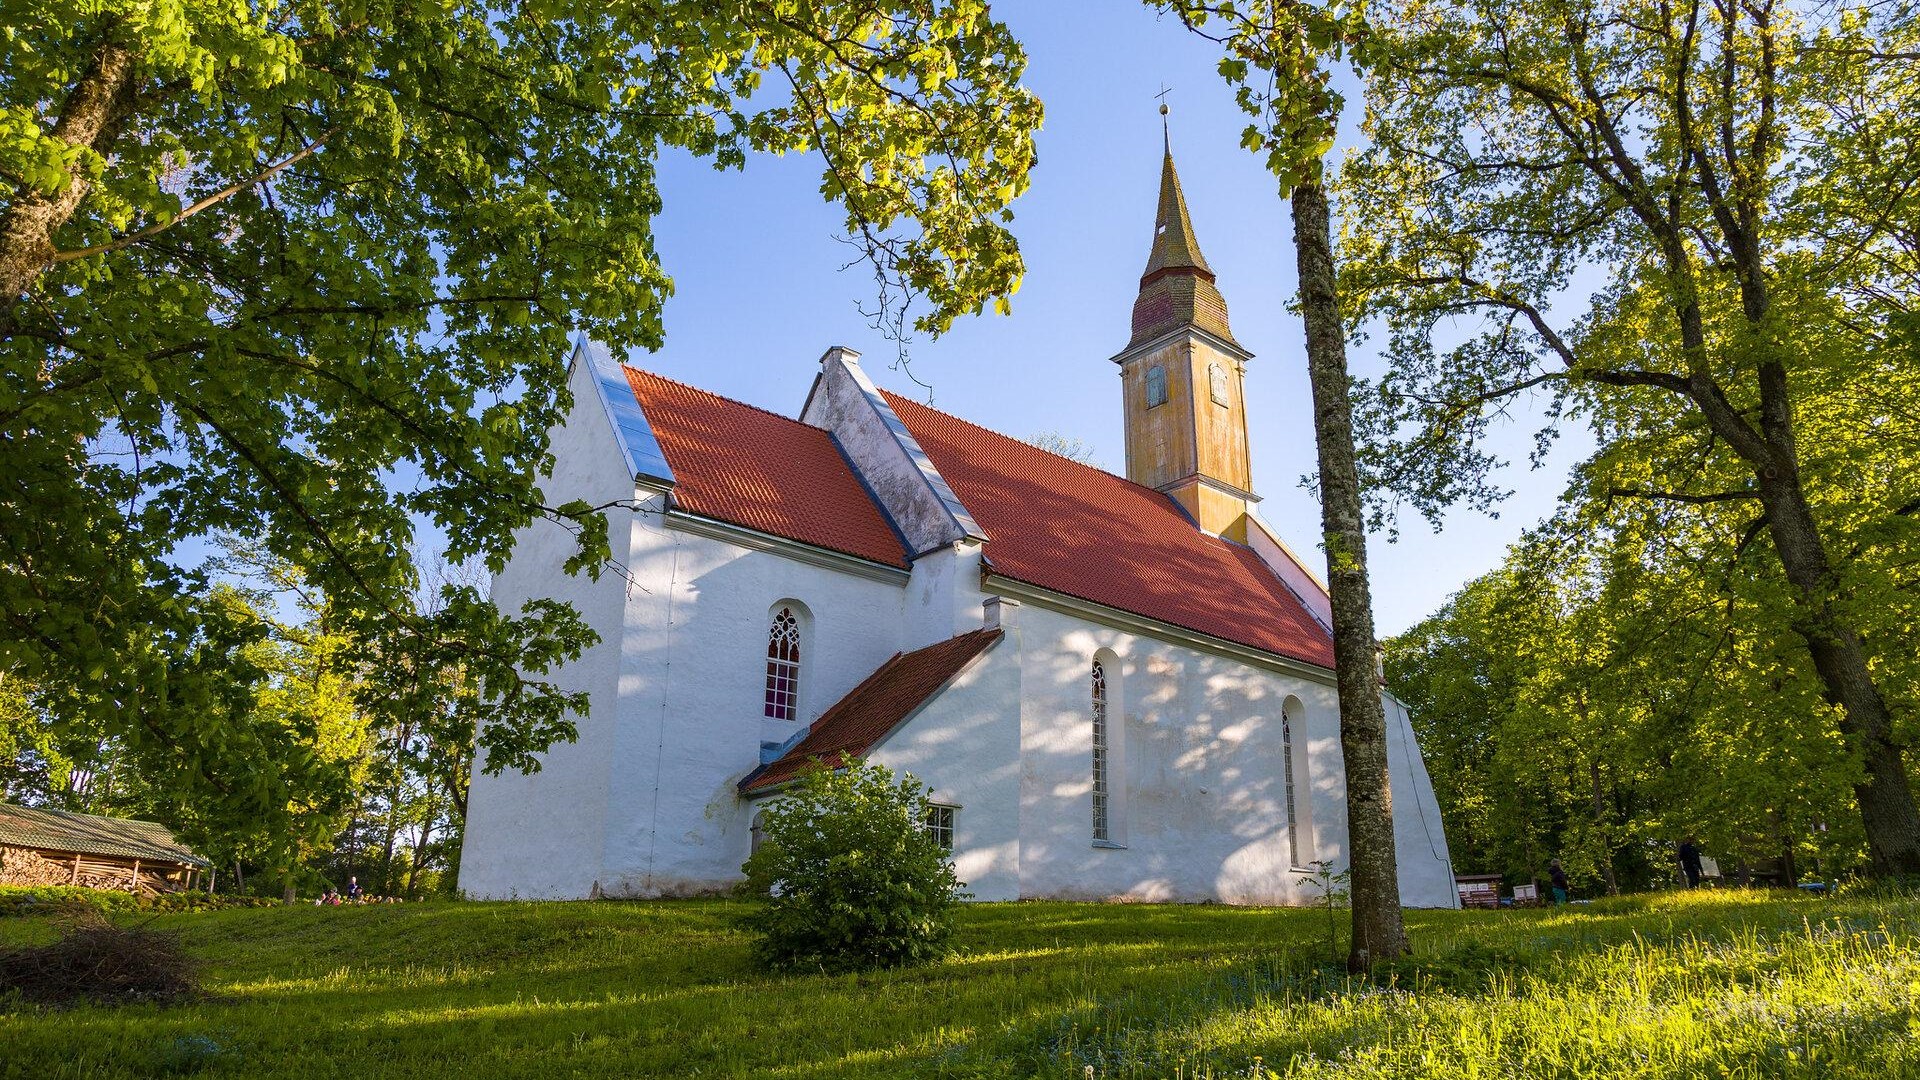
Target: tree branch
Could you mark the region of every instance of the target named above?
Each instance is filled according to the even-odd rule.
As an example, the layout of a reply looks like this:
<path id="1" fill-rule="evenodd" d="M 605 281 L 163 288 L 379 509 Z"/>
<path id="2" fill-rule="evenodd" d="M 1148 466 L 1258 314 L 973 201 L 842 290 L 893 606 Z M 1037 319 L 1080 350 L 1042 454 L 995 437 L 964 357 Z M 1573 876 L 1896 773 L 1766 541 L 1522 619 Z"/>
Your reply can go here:
<path id="1" fill-rule="evenodd" d="M 336 125 L 320 135 L 299 150 L 250 178 L 235 183 L 196 202 L 171 219 L 160 222 L 108 242 L 86 248 L 54 253 L 50 261 L 57 264 L 117 250 L 159 233 L 251 187 L 267 182 L 284 170 L 313 153 L 341 129 Z"/>

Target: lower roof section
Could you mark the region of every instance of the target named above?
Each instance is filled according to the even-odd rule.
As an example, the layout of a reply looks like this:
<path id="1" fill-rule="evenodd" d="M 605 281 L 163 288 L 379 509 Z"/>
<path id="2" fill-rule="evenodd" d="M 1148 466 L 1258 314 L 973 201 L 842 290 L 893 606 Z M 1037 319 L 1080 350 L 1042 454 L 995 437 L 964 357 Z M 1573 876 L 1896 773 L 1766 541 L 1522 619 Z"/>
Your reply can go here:
<path id="1" fill-rule="evenodd" d="M 828 710 L 813 725 L 806 736 L 778 759 L 752 772 L 740 782 L 739 789 L 745 795 L 765 794 L 794 780 L 817 762 L 823 767 L 839 768 L 850 760 L 865 757 L 871 749 L 919 711 L 973 661 L 1004 636 L 1001 628 L 992 627 L 972 631 L 912 652 L 897 653 Z"/>

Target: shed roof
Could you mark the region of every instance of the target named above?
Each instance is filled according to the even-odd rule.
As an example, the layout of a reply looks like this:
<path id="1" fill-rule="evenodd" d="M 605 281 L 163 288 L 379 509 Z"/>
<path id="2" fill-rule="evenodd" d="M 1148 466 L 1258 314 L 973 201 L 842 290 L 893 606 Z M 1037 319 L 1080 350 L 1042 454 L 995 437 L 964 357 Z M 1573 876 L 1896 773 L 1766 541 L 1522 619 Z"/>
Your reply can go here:
<path id="1" fill-rule="evenodd" d="M 177 841 L 167 827 L 155 822 L 105 817 L 48 808 L 33 808 L 0 803 L 0 845 L 159 862 L 205 868 L 211 863 Z"/>

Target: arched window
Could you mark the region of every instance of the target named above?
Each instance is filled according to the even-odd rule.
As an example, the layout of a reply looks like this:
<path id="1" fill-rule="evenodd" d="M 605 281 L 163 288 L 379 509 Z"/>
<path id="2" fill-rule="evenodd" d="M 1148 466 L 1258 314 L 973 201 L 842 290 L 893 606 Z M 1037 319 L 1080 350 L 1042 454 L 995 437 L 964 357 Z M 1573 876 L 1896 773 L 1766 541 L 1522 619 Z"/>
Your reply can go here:
<path id="1" fill-rule="evenodd" d="M 764 701 L 764 714 L 767 718 L 790 721 L 798 719 L 801 633 L 798 619 L 790 606 L 781 606 L 773 616 L 769 634 Z"/>
<path id="2" fill-rule="evenodd" d="M 1102 662 L 1095 660 L 1091 669 L 1092 763 L 1092 797 L 1093 839 L 1097 841 L 1109 841 L 1108 731 L 1107 726 L 1108 697 L 1105 670 Z"/>
<path id="3" fill-rule="evenodd" d="M 1145 376 L 1146 405 L 1149 409 L 1165 403 L 1168 398 L 1166 369 L 1158 364 L 1148 368 Z"/>
<path id="4" fill-rule="evenodd" d="M 1291 726 L 1291 718 L 1288 708 L 1283 704 L 1281 715 L 1283 748 L 1284 792 L 1291 865 L 1298 867 L 1303 865 L 1300 854 L 1302 826 L 1296 792 L 1295 754 Z"/>

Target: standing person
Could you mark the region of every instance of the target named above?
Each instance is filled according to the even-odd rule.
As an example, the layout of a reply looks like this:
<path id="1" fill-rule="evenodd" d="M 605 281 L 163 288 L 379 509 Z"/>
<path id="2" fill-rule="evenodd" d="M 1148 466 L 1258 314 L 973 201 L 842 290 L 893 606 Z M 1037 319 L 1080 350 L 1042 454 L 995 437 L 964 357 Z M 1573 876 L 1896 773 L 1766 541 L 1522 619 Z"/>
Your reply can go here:
<path id="1" fill-rule="evenodd" d="M 1569 882 L 1559 859 L 1550 859 L 1549 872 L 1553 901 L 1556 906 L 1561 906 L 1568 903 L 1570 892 Z"/>
<path id="2" fill-rule="evenodd" d="M 363 895 L 363 890 L 357 881 L 357 876 L 350 876 L 348 889 L 346 895 L 347 899 L 353 901 L 359 901 Z"/>
<path id="3" fill-rule="evenodd" d="M 1677 856 L 1689 889 L 1697 888 L 1703 873 L 1701 855 L 1693 835 L 1688 835 L 1679 845 Z"/>

